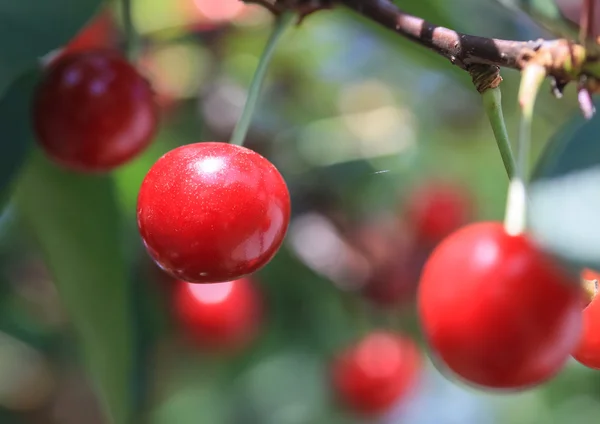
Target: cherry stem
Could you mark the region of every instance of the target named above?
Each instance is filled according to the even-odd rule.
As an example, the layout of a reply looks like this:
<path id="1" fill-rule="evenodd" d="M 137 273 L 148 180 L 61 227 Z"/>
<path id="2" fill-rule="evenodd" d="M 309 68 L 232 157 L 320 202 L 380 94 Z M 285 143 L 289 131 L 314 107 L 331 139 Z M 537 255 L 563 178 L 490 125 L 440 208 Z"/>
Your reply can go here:
<path id="1" fill-rule="evenodd" d="M 535 102 L 540 88 L 546 76 L 546 71 L 544 67 L 536 64 L 530 64 L 523 70 L 519 93 L 519 102 L 521 109 L 521 119 L 519 129 L 517 160 L 515 173 L 509 185 L 507 200 L 507 206 L 505 218 L 505 228 L 507 233 L 513 235 L 521 234 L 525 230 L 526 226 L 527 208 L 527 187 L 529 158 L 529 154 L 531 142 L 531 127 Z"/>
<path id="2" fill-rule="evenodd" d="M 137 60 L 140 48 L 140 44 L 139 35 L 136 30 L 133 20 L 132 5 L 132 0 L 121 0 L 121 7 L 122 19 L 124 34 L 124 50 L 126 55 L 132 63 Z"/>
<path id="3" fill-rule="evenodd" d="M 501 91 L 499 86 L 495 88 L 489 88 L 482 93 L 482 97 L 485 110 L 491 125 L 494 136 L 507 174 L 510 180 L 514 176 L 516 165 L 503 114 L 501 100 Z"/>
<path id="4" fill-rule="evenodd" d="M 240 118 L 234 128 L 230 143 L 241 146 L 244 142 L 249 129 L 254 111 L 258 102 L 260 93 L 266 76 L 267 70 L 278 42 L 285 31 L 293 21 L 294 13 L 283 13 L 276 18 L 275 25 L 271 33 L 264 49 L 250 85 L 245 105 Z"/>

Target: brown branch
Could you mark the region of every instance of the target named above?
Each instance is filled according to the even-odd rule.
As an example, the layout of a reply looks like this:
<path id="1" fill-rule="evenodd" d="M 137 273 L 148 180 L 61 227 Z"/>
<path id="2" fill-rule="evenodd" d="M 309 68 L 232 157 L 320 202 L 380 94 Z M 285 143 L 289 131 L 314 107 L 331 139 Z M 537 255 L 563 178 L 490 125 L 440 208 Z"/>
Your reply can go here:
<path id="1" fill-rule="evenodd" d="M 262 4 L 276 13 L 293 10 L 297 12 L 301 18 L 315 11 L 331 8 L 336 4 L 343 5 L 370 20 L 416 43 L 429 49 L 446 58 L 452 63 L 468 71 L 476 78 L 479 88 L 484 88 L 489 84 L 496 85 L 500 80 L 489 77 L 496 72 L 495 68 L 505 67 L 521 70 L 531 63 L 544 67 L 553 84 L 554 92 L 559 96 L 568 82 L 576 81 L 581 88 L 593 93 L 600 93 L 600 48 L 596 44 L 592 47 L 574 43 L 566 39 L 525 41 L 518 41 L 489 38 L 465 34 L 433 24 L 402 11 L 390 0 L 242 0 L 248 2 Z M 477 76 L 483 68 L 488 76 L 483 79 Z M 598 0 L 590 0 L 590 4 Z"/>
<path id="2" fill-rule="evenodd" d="M 532 41 L 517 41 L 494 39 L 464 34 L 439 26 L 434 25 L 420 18 L 405 13 L 390 1 L 386 0 L 340 0 L 341 3 L 360 14 L 405 37 L 416 43 L 428 48 L 445 57 L 453 63 L 465 69 L 472 65 L 492 65 L 517 69 L 521 69 L 523 53 L 535 51 L 543 45 L 544 40 Z"/>

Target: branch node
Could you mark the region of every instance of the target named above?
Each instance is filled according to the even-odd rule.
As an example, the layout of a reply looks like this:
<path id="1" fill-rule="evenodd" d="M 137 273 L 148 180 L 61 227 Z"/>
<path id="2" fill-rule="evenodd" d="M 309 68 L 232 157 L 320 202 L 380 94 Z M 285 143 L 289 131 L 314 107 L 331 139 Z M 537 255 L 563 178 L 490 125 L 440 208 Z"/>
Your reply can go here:
<path id="1" fill-rule="evenodd" d="M 472 65 L 467 68 L 472 78 L 473 83 L 480 94 L 491 88 L 497 88 L 503 80 L 500 74 L 500 67 L 493 65 Z"/>

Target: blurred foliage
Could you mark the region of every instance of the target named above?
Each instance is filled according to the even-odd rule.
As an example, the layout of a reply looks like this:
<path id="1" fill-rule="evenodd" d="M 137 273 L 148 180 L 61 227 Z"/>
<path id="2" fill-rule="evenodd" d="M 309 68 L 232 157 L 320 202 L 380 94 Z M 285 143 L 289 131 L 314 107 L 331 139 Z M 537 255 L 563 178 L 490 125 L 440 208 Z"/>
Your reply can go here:
<path id="1" fill-rule="evenodd" d="M 17 3 L 9 2 L 3 2 L 0 6 L 0 38 L 2 42 L 0 52 L 0 93 L 4 91 L 13 79 L 30 67 L 34 67 L 37 61 L 44 55 L 66 44 L 78 30 L 80 30 L 95 13 L 101 4 L 103 0 L 57 0 L 41 3 L 35 0 L 24 0 Z M 60 25 L 49 25 L 48 22 L 60 22 Z M 13 38 L 18 34 L 18 42 Z M 65 14 L 66 9 L 69 13 Z"/>
<path id="2" fill-rule="evenodd" d="M 265 298 L 267 318 L 261 335 L 245 351 L 217 356 L 186 343 L 173 318 L 169 279 L 148 260 L 137 234 L 135 211 L 138 189 L 149 167 L 163 154 L 176 146 L 206 140 L 227 141 L 243 105 L 247 88 L 267 36 L 271 19 L 263 9 L 229 0 L 133 0 L 133 12 L 145 45 L 138 66 L 153 83 L 161 106 L 161 132 L 146 152 L 108 177 L 76 177 L 56 169 L 30 148 L 31 134 L 27 124 L 28 90 L 36 75 L 24 73 L 37 59 L 66 43 L 98 9 L 100 1 L 83 0 L 23 1 L 0 5 L 0 93 L 0 124 L 5 139 L 0 157 L 0 198 L 16 186 L 16 206 L 7 208 L 0 222 L 0 335 L 8 340 L 0 345 L 0 423 L 105 423 L 81 364 L 87 361 L 120 423 L 126 423 L 130 410 L 146 423 L 317 424 L 356 423 L 366 421 L 340 408 L 329 388 L 328 367 L 334 354 L 369 329 L 387 327 L 421 338 L 414 309 L 414 292 L 419 268 L 432 246 L 416 246 L 413 229 L 403 214 L 413 188 L 438 180 L 456 183 L 472 195 L 477 219 L 502 219 L 508 180 L 480 102 L 468 76 L 441 58 L 345 10 L 324 11 L 308 18 L 302 25 L 286 34 L 277 52 L 246 145 L 271 159 L 287 180 L 293 199 L 293 219 L 285 245 L 273 261 L 254 277 Z M 600 402 L 597 374 L 572 363 L 554 382 L 523 394 L 483 394 L 446 380 L 429 365 L 414 397 L 403 401 L 377 422 L 418 424 L 587 423 L 597 416 Z M 569 89 L 560 102 L 544 91 L 538 103 L 534 125 L 534 157 L 539 157 L 553 134 L 535 174 L 542 182 L 597 163 L 597 119 L 584 125 L 579 118 L 568 121 L 578 110 Z M 490 1 L 396 0 L 397 5 L 432 22 L 468 33 L 522 40 L 539 30 Z M 566 218 L 588 242 L 597 240 L 595 213 L 599 186 L 596 174 L 572 196 L 580 199 L 569 206 L 549 196 L 531 211 L 558 234 Z M 400 283 L 408 287 L 404 300 L 390 308 L 362 298 L 364 285 L 396 262 L 408 248 L 412 273 Z M 516 135 L 518 73 L 504 70 L 504 107 L 511 136 Z M 600 264 L 597 248 L 586 244 L 587 264 Z M 372 222 L 391 222 L 391 228 L 372 226 Z"/>

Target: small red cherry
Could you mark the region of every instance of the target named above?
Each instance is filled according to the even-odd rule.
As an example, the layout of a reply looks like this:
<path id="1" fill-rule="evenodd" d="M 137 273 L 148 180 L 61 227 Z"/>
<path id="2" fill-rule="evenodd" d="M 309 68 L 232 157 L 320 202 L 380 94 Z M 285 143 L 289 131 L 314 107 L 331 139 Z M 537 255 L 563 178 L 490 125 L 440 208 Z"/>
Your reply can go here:
<path id="1" fill-rule="evenodd" d="M 33 114 L 34 126 L 39 144 L 53 160 L 67 168 L 82 172 L 107 172 L 123 164 L 142 152 L 151 142 L 157 127 L 157 111 L 151 87 L 135 68 L 116 52 L 100 50 L 96 50 L 65 55 L 50 64 L 37 90 L 34 101 Z"/>
<path id="2" fill-rule="evenodd" d="M 570 275 L 545 254 L 525 235 L 512 236 L 506 233 L 501 223 L 485 222 L 466 226 L 452 234 L 438 245 L 425 265 L 421 278 L 418 295 L 418 306 L 422 328 L 435 357 L 462 379 L 477 386 L 495 389 L 523 389 L 544 382 L 559 372 L 579 341 L 581 332 L 581 312 L 582 292 L 577 278 Z"/>
<path id="3" fill-rule="evenodd" d="M 362 415 L 378 415 L 386 412 L 402 398 L 408 395 L 416 385 L 422 366 L 421 355 L 417 345 L 410 339 L 400 335 L 385 331 L 374 331 L 353 345 L 341 352 L 334 361 L 332 369 L 332 381 L 335 392 L 340 401 L 350 409 Z"/>
<path id="4" fill-rule="evenodd" d="M 573 356 L 578 362 L 590 368 L 600 370 L 600 299 L 597 295 L 597 287 L 600 280 L 600 273 L 586 268 L 582 273 L 582 278 L 586 284 L 590 283 L 588 289 L 590 301 L 585 307 L 583 311 L 583 334 L 578 346 L 574 351 Z"/>
<path id="5" fill-rule="evenodd" d="M 473 201 L 463 188 L 449 183 L 437 182 L 430 182 L 414 190 L 406 201 L 406 212 L 408 221 L 412 224 L 418 240 L 427 244 L 436 244 L 445 237 L 455 230 L 466 224 L 472 219 L 474 206 Z"/>
<path id="6" fill-rule="evenodd" d="M 143 181 L 138 197 L 137 216 L 139 230 L 148 252 L 161 267 L 176 278 L 195 283 L 208 283 L 230 281 L 255 272 L 269 262 L 282 244 L 290 220 L 290 196 L 283 177 L 267 159 L 252 150 L 228 143 L 204 142 L 179 147 L 162 156 L 151 168 Z"/>
<path id="7" fill-rule="evenodd" d="M 173 307 L 175 316 L 183 331 L 185 336 L 192 342 L 203 348 L 214 350 L 223 350 L 234 351 L 243 348 L 255 338 L 260 326 L 262 310 L 261 298 L 256 288 L 247 277 L 236 281 L 212 284 L 194 284 L 180 281 L 176 282 L 173 299 Z"/>

